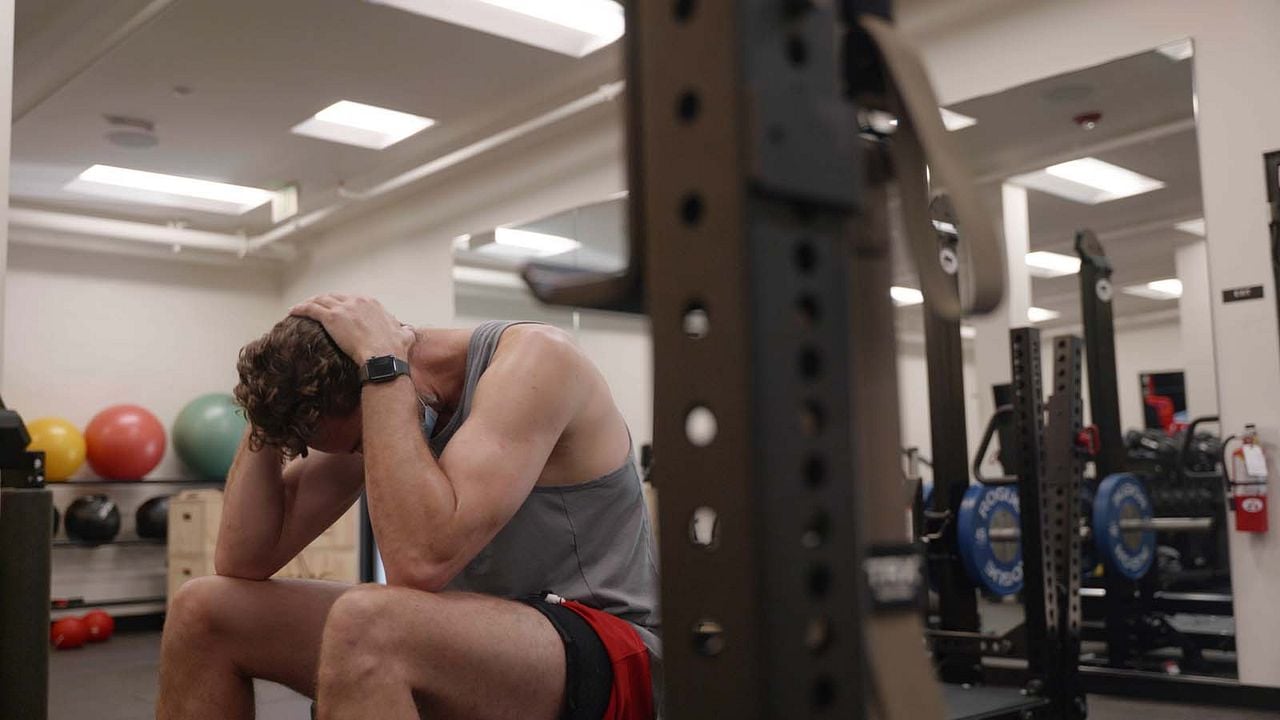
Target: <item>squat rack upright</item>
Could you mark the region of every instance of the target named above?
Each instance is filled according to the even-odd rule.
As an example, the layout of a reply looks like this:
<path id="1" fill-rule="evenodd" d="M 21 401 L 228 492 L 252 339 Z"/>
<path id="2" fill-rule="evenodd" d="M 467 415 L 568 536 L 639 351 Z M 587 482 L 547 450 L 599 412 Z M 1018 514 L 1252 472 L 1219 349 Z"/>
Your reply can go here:
<path id="1" fill-rule="evenodd" d="M 904 512 L 909 497 L 900 466 L 887 187 L 895 176 L 923 285 L 940 288 L 933 248 L 921 251 L 920 230 L 930 246 L 923 149 L 927 146 L 934 180 L 960 177 L 923 70 L 889 27 L 889 0 L 742 0 L 735 2 L 627 2 L 627 56 L 631 263 L 625 271 L 606 275 L 534 265 L 523 274 L 537 297 L 551 303 L 649 314 L 652 321 L 655 389 L 654 481 L 661 494 L 665 688 L 668 719 L 825 717 L 923 720 L 945 716 L 924 646 L 918 607 L 922 587 L 921 554 L 907 539 Z M 967 226 L 988 261 L 971 263 L 970 305 L 989 310 L 999 301 L 1003 254 L 976 221 Z M 872 109 L 894 112 L 900 122 L 892 140 L 858 134 Z M 961 218 L 978 219 L 976 192 L 958 181 L 948 188 Z M 711 512 L 717 529 L 710 543 L 698 543 L 683 529 Z"/>

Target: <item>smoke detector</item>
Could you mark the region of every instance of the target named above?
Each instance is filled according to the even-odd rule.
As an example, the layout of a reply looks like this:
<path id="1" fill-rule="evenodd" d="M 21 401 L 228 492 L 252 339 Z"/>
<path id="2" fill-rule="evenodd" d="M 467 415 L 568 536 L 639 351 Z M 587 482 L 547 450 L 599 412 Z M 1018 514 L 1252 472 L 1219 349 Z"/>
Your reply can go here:
<path id="1" fill-rule="evenodd" d="M 105 138 L 111 143 L 118 146 L 132 149 L 151 148 L 158 144 L 158 139 L 153 122 L 138 118 L 114 115 L 103 115 L 109 126 Z"/>
<path id="2" fill-rule="evenodd" d="M 1081 113 L 1073 117 L 1073 122 L 1085 130 L 1091 130 L 1095 128 L 1102 119 L 1102 113 L 1097 111 L 1092 111 Z"/>

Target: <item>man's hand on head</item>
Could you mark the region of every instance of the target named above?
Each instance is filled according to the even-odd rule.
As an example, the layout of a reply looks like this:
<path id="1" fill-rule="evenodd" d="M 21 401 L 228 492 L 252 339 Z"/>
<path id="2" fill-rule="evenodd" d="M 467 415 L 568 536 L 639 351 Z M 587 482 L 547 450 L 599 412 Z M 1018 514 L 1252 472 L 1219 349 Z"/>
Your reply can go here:
<path id="1" fill-rule="evenodd" d="M 374 298 L 352 295 L 326 294 L 315 296 L 292 307 L 289 314 L 313 319 L 321 323 L 338 346 L 359 365 L 371 358 L 390 354 L 404 359 L 415 337 L 412 328 L 402 324 Z"/>

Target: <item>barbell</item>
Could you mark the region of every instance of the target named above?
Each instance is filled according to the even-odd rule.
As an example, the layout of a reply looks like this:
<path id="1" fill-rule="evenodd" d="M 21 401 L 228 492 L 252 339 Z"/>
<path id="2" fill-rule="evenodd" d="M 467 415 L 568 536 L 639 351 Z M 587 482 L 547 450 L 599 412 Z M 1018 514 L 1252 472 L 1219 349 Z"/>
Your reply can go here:
<path id="1" fill-rule="evenodd" d="M 1156 556 L 1156 532 L 1210 532 L 1216 527 L 1213 517 L 1154 517 L 1151 500 L 1140 478 L 1130 473 L 1120 473 L 1106 477 L 1098 486 L 1090 513 L 1090 524 L 1080 528 L 1081 537 L 1092 539 L 1100 557 L 1107 567 L 1131 579 L 1139 579 L 1149 571 Z M 957 544 L 962 561 L 970 578 L 987 591 L 1000 596 L 1015 594 L 1021 590 L 1023 580 L 1020 506 L 1016 487 L 1010 484 L 979 484 L 972 485 L 966 490 L 956 520 Z"/>

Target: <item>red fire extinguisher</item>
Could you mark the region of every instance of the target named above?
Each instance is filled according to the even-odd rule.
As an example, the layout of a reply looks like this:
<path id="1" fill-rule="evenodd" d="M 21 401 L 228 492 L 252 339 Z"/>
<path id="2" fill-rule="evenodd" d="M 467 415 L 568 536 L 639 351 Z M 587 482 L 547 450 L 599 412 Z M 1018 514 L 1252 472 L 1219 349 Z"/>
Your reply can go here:
<path id="1" fill-rule="evenodd" d="M 1268 471 L 1266 455 L 1259 441 L 1255 425 L 1247 424 L 1241 439 L 1241 446 L 1232 453 L 1227 477 L 1231 503 L 1235 512 L 1236 530 L 1242 532 L 1262 533 L 1268 531 L 1267 494 Z"/>

